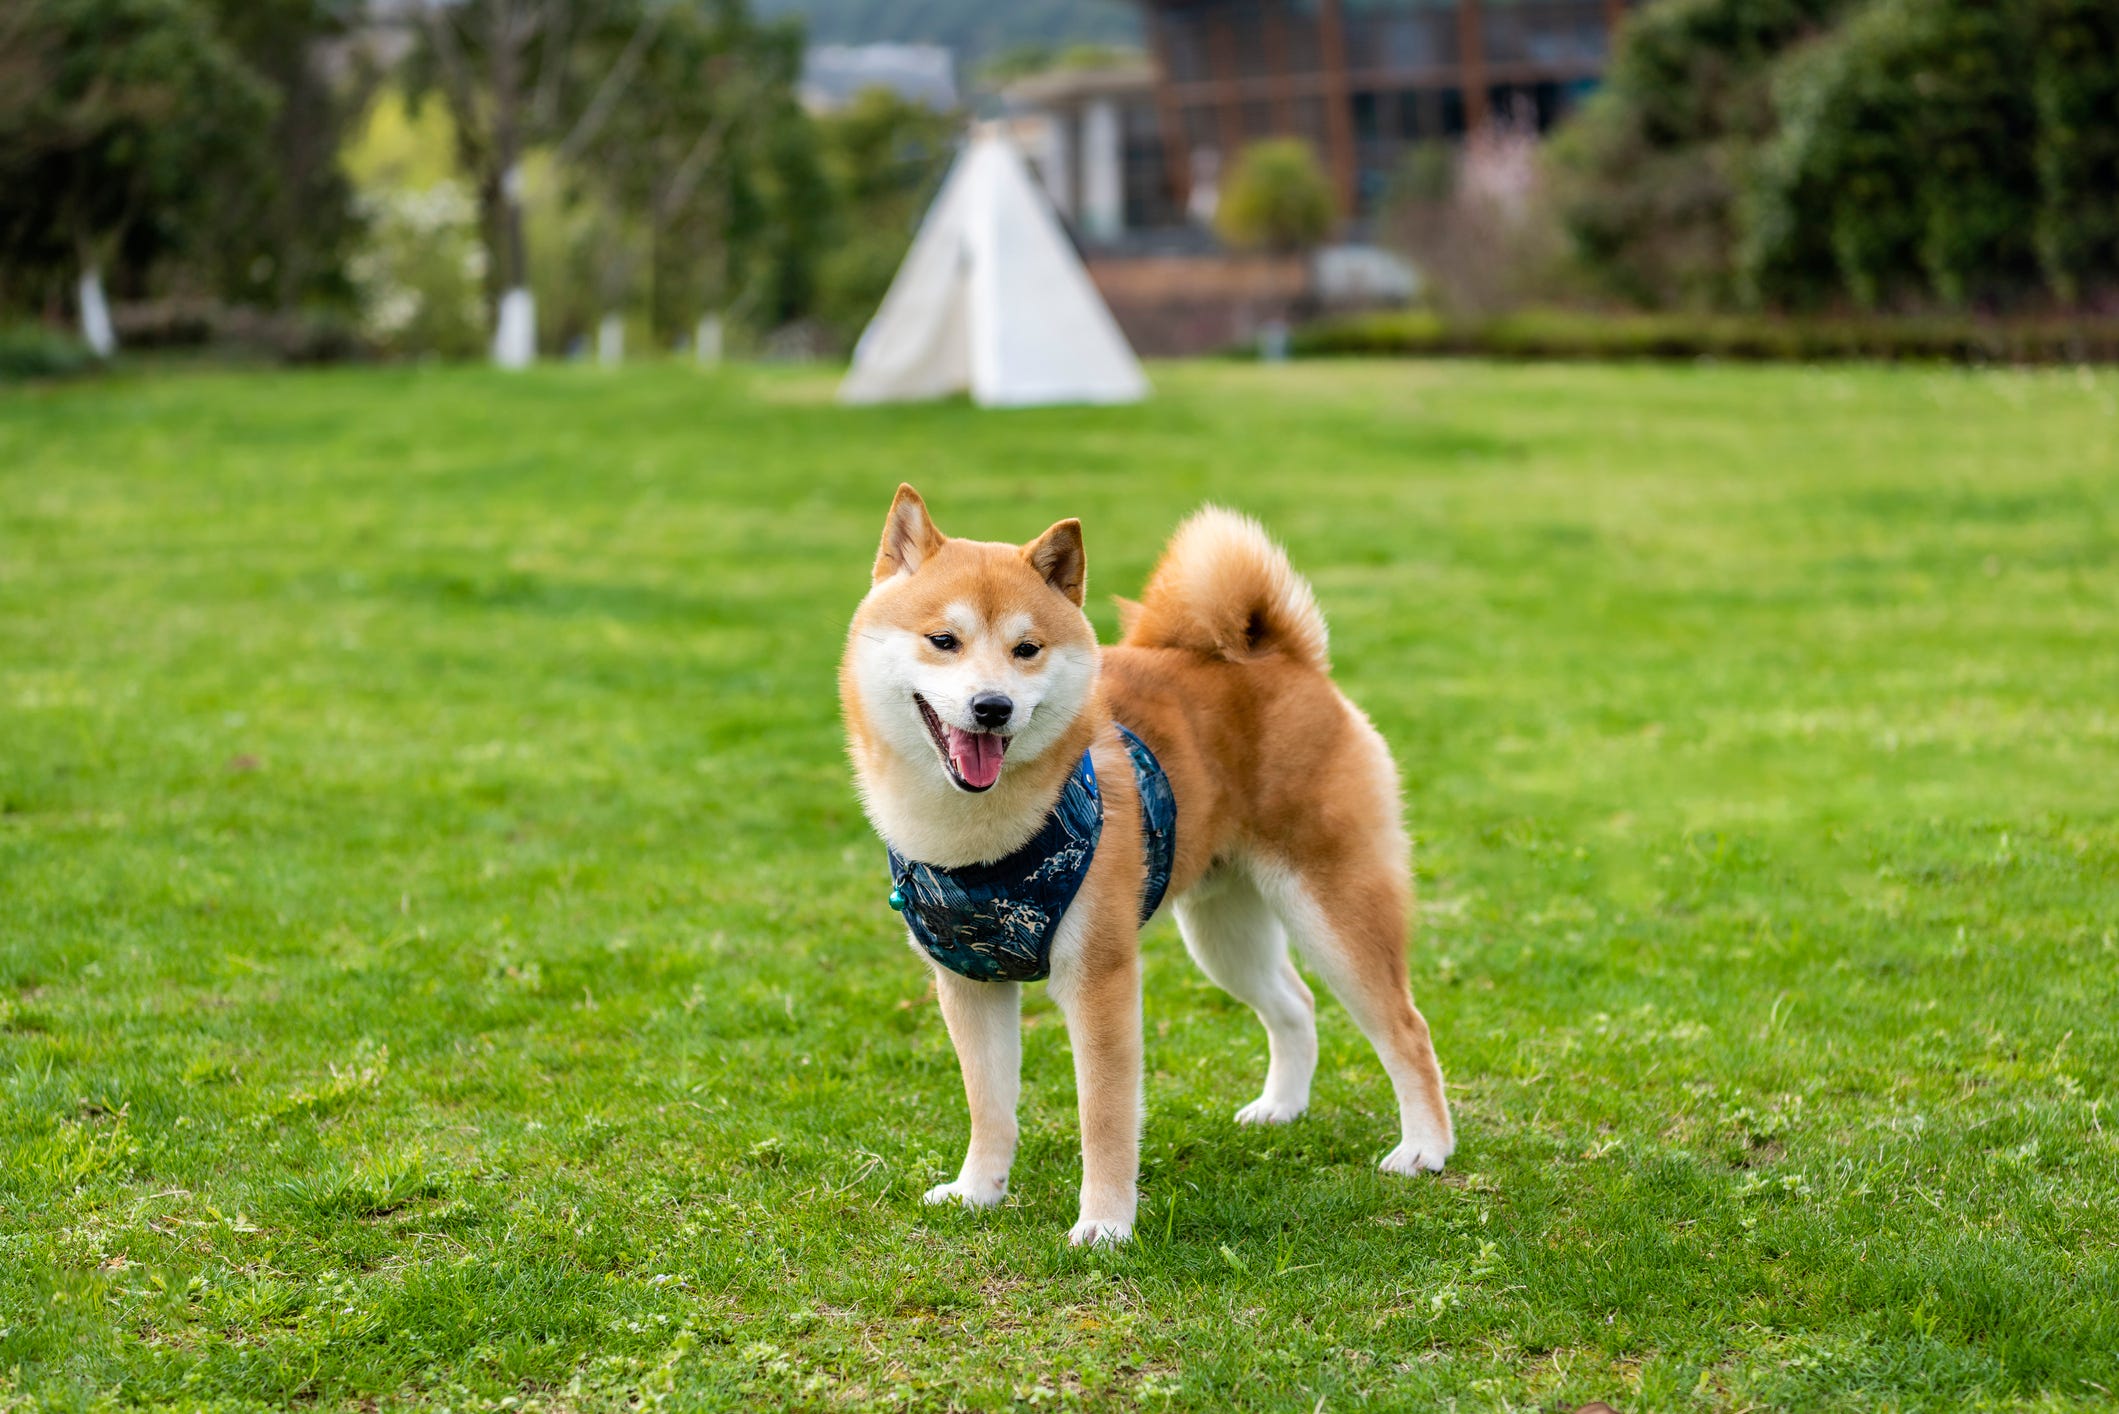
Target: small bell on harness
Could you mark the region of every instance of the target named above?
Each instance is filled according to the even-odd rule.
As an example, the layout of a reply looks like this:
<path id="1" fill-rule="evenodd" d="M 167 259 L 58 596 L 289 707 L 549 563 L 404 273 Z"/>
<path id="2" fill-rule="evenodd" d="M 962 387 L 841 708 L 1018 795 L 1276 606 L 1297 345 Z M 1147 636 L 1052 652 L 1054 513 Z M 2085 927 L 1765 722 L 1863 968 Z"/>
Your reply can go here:
<path id="1" fill-rule="evenodd" d="M 890 908 L 895 911 L 901 912 L 905 909 L 907 902 L 905 895 L 901 888 L 894 886 L 888 897 L 887 901 Z"/>

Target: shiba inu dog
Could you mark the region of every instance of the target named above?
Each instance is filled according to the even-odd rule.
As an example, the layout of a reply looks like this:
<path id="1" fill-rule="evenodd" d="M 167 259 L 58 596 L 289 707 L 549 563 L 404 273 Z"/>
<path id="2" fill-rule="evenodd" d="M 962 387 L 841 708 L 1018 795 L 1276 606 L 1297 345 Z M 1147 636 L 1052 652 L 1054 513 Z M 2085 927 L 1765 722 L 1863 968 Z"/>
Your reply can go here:
<path id="1" fill-rule="evenodd" d="M 1325 624 L 1309 587 L 1255 521 L 1206 508 L 1179 527 L 1138 603 L 1121 600 L 1122 643 L 1101 649 L 1082 609 L 1087 567 L 1080 522 L 1064 519 L 1024 546 L 948 538 L 913 488 L 901 485 L 888 512 L 869 590 L 854 617 L 839 678 L 849 748 L 864 809 L 891 851 L 894 907 L 904 909 L 914 947 L 928 958 L 970 1105 L 970 1140 L 959 1175 L 925 1197 L 986 1208 L 1005 1198 L 1018 1132 L 1020 979 L 1047 977 L 1074 1049 L 1085 1165 L 1074 1244 L 1126 1241 L 1134 1225 L 1144 1057 L 1137 937 L 1145 911 L 1172 907 L 1187 949 L 1203 972 L 1259 1015 L 1270 1053 L 1262 1094 L 1235 1113 L 1240 1124 L 1286 1124 L 1306 1110 L 1317 1053 L 1313 996 L 1289 959 L 1288 939 L 1346 1006 L 1379 1055 L 1397 1095 L 1401 1136 L 1380 1167 L 1402 1175 L 1441 1169 L 1453 1146 L 1452 1123 L 1428 1029 L 1409 992 L 1405 953 L 1412 884 L 1396 769 L 1382 737 L 1330 680 Z"/>

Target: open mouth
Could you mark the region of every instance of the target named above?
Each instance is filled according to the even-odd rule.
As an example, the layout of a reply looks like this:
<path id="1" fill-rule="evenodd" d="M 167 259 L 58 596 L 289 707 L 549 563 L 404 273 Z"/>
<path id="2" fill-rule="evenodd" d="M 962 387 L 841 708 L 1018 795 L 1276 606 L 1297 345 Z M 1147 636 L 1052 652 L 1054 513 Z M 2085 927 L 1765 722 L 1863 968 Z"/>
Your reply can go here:
<path id="1" fill-rule="evenodd" d="M 924 698 L 915 692 L 913 699 L 953 781 L 961 789 L 975 793 L 985 792 L 997 782 L 1009 739 L 987 732 L 969 732 L 945 725 Z"/>

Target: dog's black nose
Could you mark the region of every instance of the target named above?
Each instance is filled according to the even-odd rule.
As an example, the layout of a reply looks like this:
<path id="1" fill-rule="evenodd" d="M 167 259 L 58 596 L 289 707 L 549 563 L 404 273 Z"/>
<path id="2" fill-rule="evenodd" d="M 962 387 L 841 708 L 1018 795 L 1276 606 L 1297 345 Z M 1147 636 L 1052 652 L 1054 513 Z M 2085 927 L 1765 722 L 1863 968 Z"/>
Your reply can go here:
<path id="1" fill-rule="evenodd" d="M 973 716 L 979 727 L 991 730 L 1005 726 L 1012 716 L 1013 704 L 1011 698 L 998 693 L 982 693 L 973 698 L 970 705 Z"/>

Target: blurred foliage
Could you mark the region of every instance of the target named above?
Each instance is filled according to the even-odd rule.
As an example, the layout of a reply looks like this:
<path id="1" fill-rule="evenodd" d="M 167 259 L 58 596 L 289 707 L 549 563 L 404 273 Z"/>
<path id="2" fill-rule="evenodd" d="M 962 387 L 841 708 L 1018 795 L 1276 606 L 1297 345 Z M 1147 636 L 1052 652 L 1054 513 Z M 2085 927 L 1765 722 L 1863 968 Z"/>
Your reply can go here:
<path id="1" fill-rule="evenodd" d="M 649 6 L 642 0 L 558 0 L 539 6 L 524 0 L 463 0 L 453 5 L 422 8 L 419 41 L 403 68 L 407 91 L 417 109 L 432 97 L 447 105 L 458 167 L 474 193 L 487 254 L 485 280 L 489 303 L 528 278 L 520 170 L 525 155 L 539 147 L 558 147 L 563 164 L 582 154 L 619 102 L 640 96 L 631 83 L 664 18 L 690 13 L 690 5 Z"/>
<path id="2" fill-rule="evenodd" d="M 583 196 L 575 176 L 560 169 L 549 152 L 533 153 L 525 162 L 524 201 L 529 263 L 529 285 L 535 294 L 541 345 L 548 352 L 577 352 L 585 348 L 606 313 L 629 313 L 639 309 L 645 239 L 639 222 L 608 201 Z"/>
<path id="3" fill-rule="evenodd" d="M 1850 0 L 1662 0 L 1629 15 L 1607 82 L 1554 140 L 1552 154 L 1563 221 L 1587 268 L 1602 287 L 1623 299 L 1651 307 L 1724 305 L 1734 301 L 1738 292 L 1739 195 L 1758 146 L 1775 128 L 1770 79 L 1774 62 L 1786 50 L 1819 33 Z"/>
<path id="4" fill-rule="evenodd" d="M 1491 123 L 1459 144 L 1424 143 L 1408 151 L 1394 180 L 1380 227 L 1387 241 L 1408 255 L 1421 276 L 1426 297 L 1449 318 L 1459 321 L 1489 319 L 1556 292 L 1563 253 L 1533 120 L 1524 118 Z"/>
<path id="5" fill-rule="evenodd" d="M 230 203 L 250 199 L 271 182 L 268 134 L 275 109 L 274 94 L 216 29 L 209 12 L 183 0 L 26 0 L 6 16 L 4 82 L 0 82 L 0 300 L 28 309 L 54 303 L 84 268 L 101 268 L 119 289 L 142 290 L 156 263 L 189 257 L 211 263 Z"/>
<path id="6" fill-rule="evenodd" d="M 376 76 L 360 63 L 333 77 L 321 59 L 322 46 L 350 35 L 365 8 L 356 0 L 201 0 L 223 36 L 276 98 L 273 121 L 265 136 L 268 159 L 264 181 L 233 183 L 216 199 L 211 278 L 216 292 L 226 300 L 282 310 L 310 304 L 342 309 L 350 299 L 345 263 L 359 235 L 351 186 L 337 159 Z"/>
<path id="7" fill-rule="evenodd" d="M 1220 193 L 1215 218 L 1216 231 L 1230 244 L 1241 249 L 1262 249 L 1281 254 L 1299 253 L 1322 241 L 1337 223 L 1337 204 L 1331 185 L 1309 143 L 1296 137 L 1258 141 L 1242 151 Z"/>
<path id="8" fill-rule="evenodd" d="M 397 90 L 387 89 L 378 95 L 342 159 L 365 224 L 365 237 L 348 262 L 348 274 L 358 302 L 362 332 L 386 353 L 473 356 L 484 346 L 486 325 L 483 296 L 486 257 L 479 231 L 475 202 L 450 161 L 453 135 L 447 113 L 437 104 L 412 113 Z"/>
<path id="9" fill-rule="evenodd" d="M 962 61 L 976 65 L 986 58 L 1028 45 L 1061 46 L 1069 44 L 1138 44 L 1141 28 L 1135 7 L 1126 0 L 1011 0 L 1001 5 L 982 0 L 759 0 L 761 12 L 770 16 L 801 16 L 816 42 L 828 44 L 929 43 L 949 46 Z"/>
<path id="10" fill-rule="evenodd" d="M 19 0 L 0 13 L 0 305 L 49 309 L 64 305 L 81 267 L 99 266 L 118 295 L 205 298 L 275 310 L 346 304 L 345 258 L 358 233 L 351 192 L 336 158 L 363 82 L 352 73 L 331 81 L 317 63 L 320 43 L 345 34 L 352 8 L 345 0 Z"/>
<path id="11" fill-rule="evenodd" d="M 1406 357 L 1464 356 L 1480 358 L 1607 361 L 1636 360 L 1771 362 L 1879 361 L 1979 365 L 2032 365 L 2119 361 L 2119 317 L 2051 316 L 1980 319 L 1962 315 L 1785 317 L 1761 314 L 1633 313 L 1530 306 L 1485 319 L 1450 318 L 1427 309 L 1350 314 L 1313 322 L 1294 332 L 1290 350 L 1299 356 Z"/>
<path id="12" fill-rule="evenodd" d="M 1067 43 L 1035 41 L 1012 46 L 992 56 L 978 66 L 977 77 L 981 84 L 998 87 L 1026 77 L 1044 73 L 1095 70 L 1142 65 L 1149 61 L 1140 49 L 1129 45 L 1106 43 Z"/>
<path id="13" fill-rule="evenodd" d="M 2090 301 L 2119 288 L 2119 8 L 2096 0 L 1669 0 L 1631 18 L 1609 83 L 1554 146 L 1566 223 L 1587 269 L 1609 291 L 1650 306 L 1918 309 L 1997 308 Z"/>
<path id="14" fill-rule="evenodd" d="M 381 73 L 342 0 L 26 0 L 0 13 L 0 304 L 50 317 L 69 306 L 84 263 L 105 269 L 125 324 L 164 344 L 260 326 L 243 308 L 333 317 L 362 344 L 400 355 L 470 356 L 485 347 L 497 291 L 525 279 L 536 294 L 543 351 L 578 349 L 607 317 L 621 317 L 642 345 L 670 346 L 715 315 L 738 337 L 824 351 L 849 344 L 880 299 L 951 156 L 961 114 L 936 114 L 878 91 L 816 119 L 795 100 L 804 36 L 795 22 L 758 20 L 744 0 L 478 0 L 409 14 L 415 42 L 396 75 Z"/>
<path id="15" fill-rule="evenodd" d="M 643 0 L 584 0 L 533 9 L 517 0 L 470 0 L 434 23 L 406 70 L 415 103 L 436 94 L 448 108 L 457 164 L 477 197 L 490 298 L 513 281 L 516 242 L 525 247 L 526 276 L 538 296 L 540 341 L 549 352 L 576 347 L 606 315 L 621 315 L 658 343 L 682 337 L 708 312 L 726 312 L 753 328 L 772 329 L 811 312 L 835 210 L 816 133 L 795 99 L 803 36 L 792 23 L 758 23 L 742 0 L 653 5 Z M 523 177 L 514 203 L 507 197 L 509 169 L 519 163 Z"/>
<path id="16" fill-rule="evenodd" d="M 2079 300 L 2091 285 L 2119 282 L 2119 7 L 2108 0 L 2034 0 L 2033 91 L 2039 139 L 2035 156 L 2040 186 L 2034 236 L 2043 270 L 2056 295 L 2067 301 Z"/>
<path id="17" fill-rule="evenodd" d="M 453 153 L 455 139 L 448 113 L 439 105 L 410 106 L 401 91 L 393 87 L 380 90 L 351 134 L 341 156 L 341 166 L 356 189 L 382 186 L 424 188 L 459 176 Z"/>
<path id="18" fill-rule="evenodd" d="M 1948 307 L 2002 300 L 2035 284 L 2036 122 L 2030 87 L 2028 7 L 2013 0 L 1872 0 L 1823 41 L 1791 56 L 1780 67 L 1774 88 L 1779 127 L 1753 174 L 1741 253 L 1745 281 L 1770 302 L 1808 306 L 1844 297 L 1863 309 L 1913 306 L 1931 298 Z"/>
<path id="19" fill-rule="evenodd" d="M 71 336 L 49 327 L 35 324 L 0 325 L 0 382 L 67 377 L 90 372 L 99 363 L 87 346 Z"/>
<path id="20" fill-rule="evenodd" d="M 841 345 L 850 346 L 880 303 L 954 157 L 959 118 L 905 100 L 885 89 L 870 89 L 837 112 L 818 119 L 824 154 L 836 208 L 836 236 L 819 271 L 817 316 Z"/>

